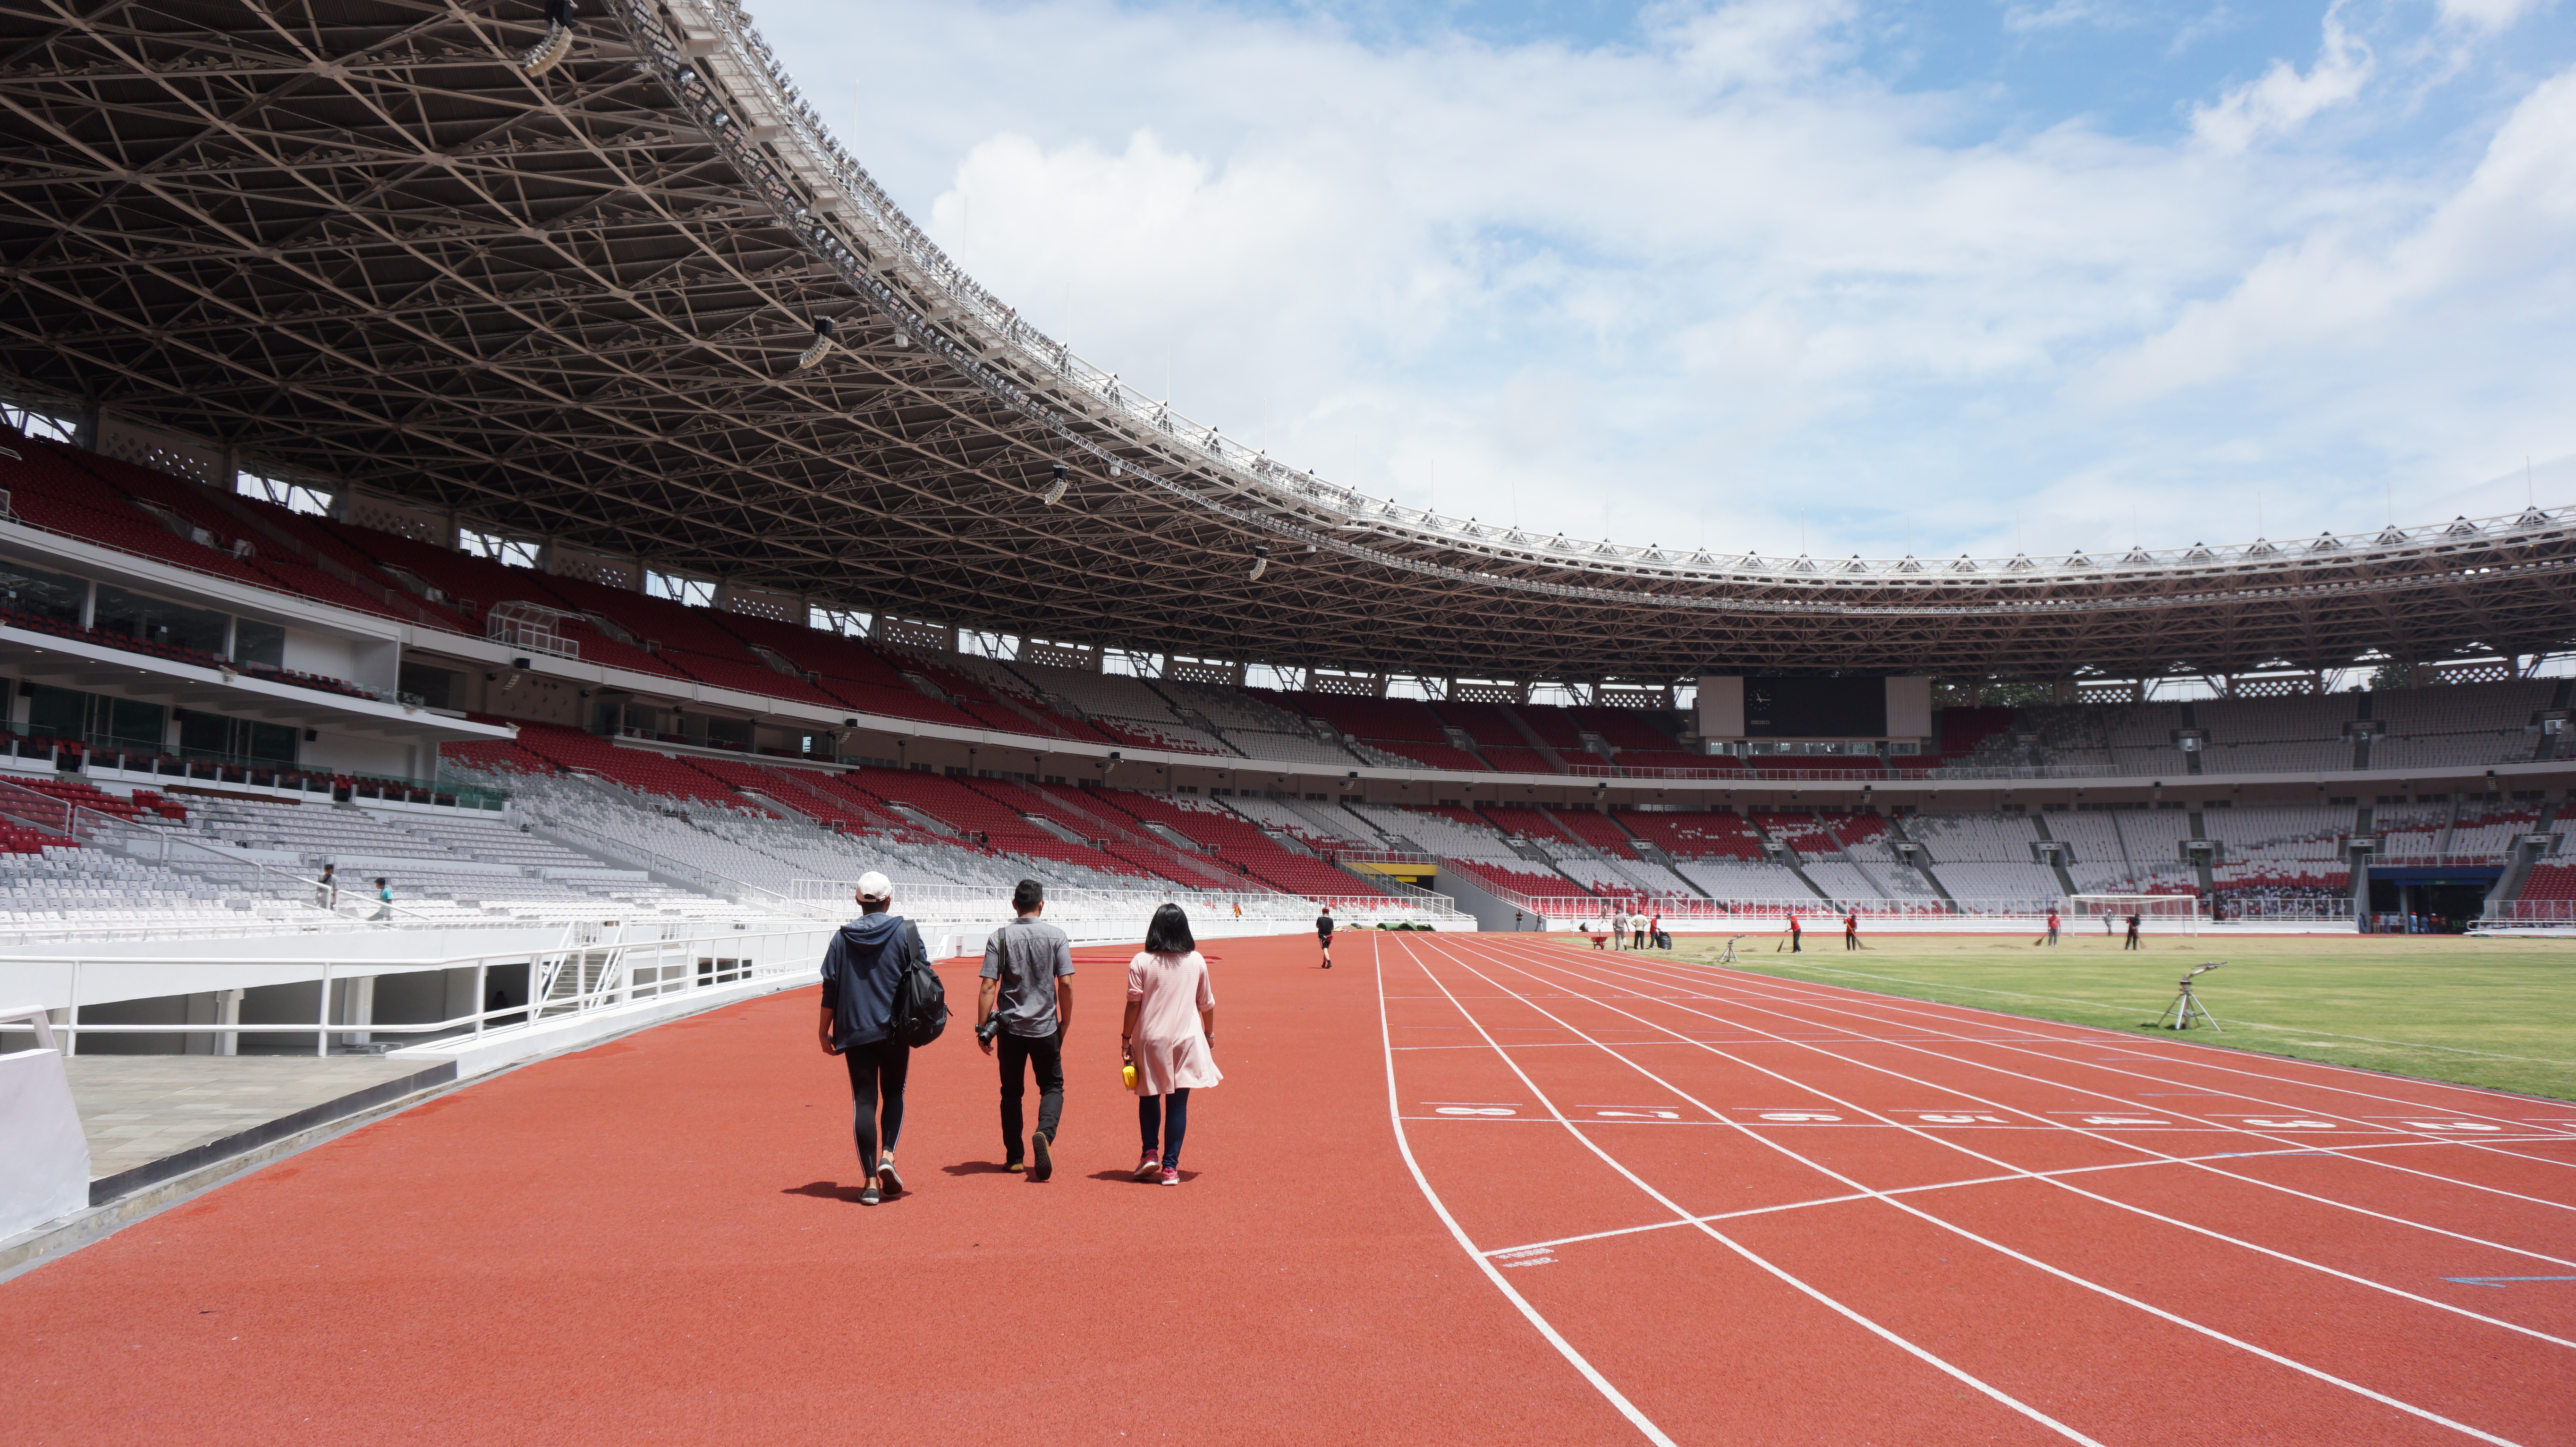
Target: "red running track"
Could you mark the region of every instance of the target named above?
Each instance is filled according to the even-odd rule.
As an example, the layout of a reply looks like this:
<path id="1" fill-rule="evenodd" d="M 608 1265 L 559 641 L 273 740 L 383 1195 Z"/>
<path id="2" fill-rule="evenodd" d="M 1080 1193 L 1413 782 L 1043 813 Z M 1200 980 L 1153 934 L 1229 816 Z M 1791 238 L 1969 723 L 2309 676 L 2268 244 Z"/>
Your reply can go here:
<path id="1" fill-rule="evenodd" d="M 289 1432 L 353 1441 L 1023 1441 L 1905 1443 L 2576 1443 L 2576 1107 L 1504 936 L 1360 935 L 1326 975 L 1306 940 L 1226 941 L 1216 970 L 1226 1084 L 1196 1101 L 1182 1189 L 1133 1185 L 1133 1105 L 1115 1087 L 1114 964 L 1079 976 L 1058 1179 L 1043 1186 L 1001 1173 L 989 1066 L 962 1030 L 917 1056 L 902 1159 L 912 1192 L 874 1210 L 853 1205 L 844 1078 L 813 1046 L 811 991 L 724 1009 L 477 1084 L 262 1171 L 0 1287 L 0 1330 L 12 1344 L 11 1442 L 272 1441 Z"/>

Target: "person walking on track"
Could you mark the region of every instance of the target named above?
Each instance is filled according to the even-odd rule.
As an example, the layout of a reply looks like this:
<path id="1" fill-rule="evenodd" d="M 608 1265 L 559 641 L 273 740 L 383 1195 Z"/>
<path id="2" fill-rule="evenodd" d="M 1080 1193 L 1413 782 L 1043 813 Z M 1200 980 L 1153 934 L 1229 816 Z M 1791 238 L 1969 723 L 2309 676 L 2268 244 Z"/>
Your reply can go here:
<path id="1" fill-rule="evenodd" d="M 1173 1187 L 1180 1184 L 1179 1165 L 1191 1092 L 1216 1086 L 1223 1079 L 1212 1058 L 1216 1006 L 1204 959 L 1197 950 L 1186 915 L 1178 905 L 1166 903 L 1152 917 L 1143 948 L 1129 963 L 1126 1015 L 1122 1029 L 1122 1057 L 1134 1069 L 1143 1152 L 1134 1178 Z"/>
<path id="2" fill-rule="evenodd" d="M 1847 952 L 1859 949 L 1859 927 L 1856 910 L 1848 908 L 1844 923 L 1844 934 Z"/>
<path id="3" fill-rule="evenodd" d="M 997 1026 L 990 1034 L 978 1030 L 981 1049 L 999 1060 L 1001 1128 L 1005 1147 L 1005 1169 L 1044 1183 L 1052 1174 L 1052 1145 L 1058 1129 L 1063 1100 L 1062 1046 L 1073 1002 L 1069 978 L 1075 971 L 1066 934 L 1040 918 L 1045 906 L 1043 884 L 1030 878 L 1017 883 L 1012 900 L 1016 919 L 992 932 L 984 948 L 977 1019 Z M 1023 1165 L 1023 1109 L 1026 1075 L 1035 1074 L 1040 1100 L 1036 1132 L 1028 1138 L 1029 1160 Z"/>
<path id="4" fill-rule="evenodd" d="M 1322 968 L 1328 970 L 1332 968 L 1330 949 L 1335 926 L 1328 904 L 1321 907 L 1315 926 L 1322 954 Z"/>
<path id="5" fill-rule="evenodd" d="M 855 894 L 862 915 L 841 927 L 826 950 L 821 969 L 823 983 L 819 1034 L 822 1050 L 845 1059 L 853 1100 L 853 1136 L 860 1162 L 867 1175 L 860 1204 L 872 1206 L 905 1189 L 895 1166 L 895 1150 L 903 1121 L 910 1048 L 891 1037 L 894 996 L 908 962 L 927 961 L 926 947 L 912 922 L 890 913 L 893 886 L 883 873 L 871 871 L 861 876 Z"/>
<path id="6" fill-rule="evenodd" d="M 2141 917 L 2133 912 L 2127 916 L 2125 941 L 2123 946 L 2124 950 L 2135 950 L 2140 948 Z"/>

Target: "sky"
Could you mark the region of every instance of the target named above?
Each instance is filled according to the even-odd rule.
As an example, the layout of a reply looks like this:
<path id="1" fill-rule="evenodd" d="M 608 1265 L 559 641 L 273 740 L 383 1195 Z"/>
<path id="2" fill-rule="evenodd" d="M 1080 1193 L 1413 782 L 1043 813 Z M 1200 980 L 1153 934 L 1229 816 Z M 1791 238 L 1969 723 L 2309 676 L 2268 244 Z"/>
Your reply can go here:
<path id="1" fill-rule="evenodd" d="M 750 0 L 755 21 L 843 143 L 980 282 L 1087 359 L 1241 444 L 1367 493 L 1554 534 L 1776 555 L 1993 556 L 2284 539 L 2576 501 L 2576 0 L 2341 0 L 2329 5 L 2089 0 L 1738 0 L 1734 3 L 1118 3 L 1114 0 Z"/>

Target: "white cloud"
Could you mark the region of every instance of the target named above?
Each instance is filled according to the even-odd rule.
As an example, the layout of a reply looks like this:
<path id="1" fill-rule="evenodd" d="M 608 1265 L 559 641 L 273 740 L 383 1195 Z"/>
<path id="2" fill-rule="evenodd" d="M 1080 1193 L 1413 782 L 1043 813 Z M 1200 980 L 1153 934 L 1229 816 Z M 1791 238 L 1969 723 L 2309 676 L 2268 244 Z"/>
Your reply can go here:
<path id="1" fill-rule="evenodd" d="M 2192 120 L 2194 132 L 2205 142 L 2223 152 L 2241 152 L 2270 134 L 2292 132 L 2326 108 L 2353 102 L 2371 76 L 2375 63 L 2370 49 L 2344 26 L 2339 2 L 2325 14 L 2318 58 L 2304 75 L 2286 60 L 2275 60 L 2259 79 L 2234 89 L 2216 103 L 2195 109 Z"/>
<path id="2" fill-rule="evenodd" d="M 2439 0 L 2438 10 L 2446 22 L 2481 31 L 2496 31 L 2510 27 L 2527 13 L 2540 8 L 2541 0 Z"/>
<path id="3" fill-rule="evenodd" d="M 2335 104 L 2374 117 L 2373 48 L 2330 10 L 2311 68 L 2280 67 L 2194 113 L 2191 134 L 2123 139 L 2081 122 L 2004 130 L 1973 93 L 1901 92 L 1860 68 L 1868 11 L 1771 4 L 1663 6 L 1627 45 L 1364 41 L 1323 21 L 1070 0 L 788 7 L 765 0 L 760 19 L 810 89 L 827 98 L 868 82 L 843 137 L 982 281 L 1092 360 L 1250 447 L 1376 493 L 1493 518 L 1581 535 L 1692 542 L 1783 552 L 1805 531 L 1816 553 L 2099 550 L 2142 532 L 2150 544 L 2251 536 L 2255 493 L 2274 536 L 2376 523 L 2389 495 L 2408 518 L 2520 505 L 2519 459 L 2572 457 L 2576 262 L 2566 151 L 2572 71 L 2518 95 L 2463 139 L 2382 160 L 2332 145 L 2262 145 Z"/>

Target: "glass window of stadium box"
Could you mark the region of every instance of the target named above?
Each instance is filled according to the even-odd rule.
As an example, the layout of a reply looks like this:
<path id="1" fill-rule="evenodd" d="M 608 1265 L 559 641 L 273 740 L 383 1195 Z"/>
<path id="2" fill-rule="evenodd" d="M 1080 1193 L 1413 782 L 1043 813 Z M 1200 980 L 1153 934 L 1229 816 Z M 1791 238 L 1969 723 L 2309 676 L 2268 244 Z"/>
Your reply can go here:
<path id="1" fill-rule="evenodd" d="M 15 563 L 0 562 L 0 594 L 10 611 L 51 622 L 78 626 L 89 585 L 87 580 L 31 569 Z"/>
<path id="2" fill-rule="evenodd" d="M 92 625 L 99 630 L 151 644 L 215 655 L 225 653 L 230 620 L 227 615 L 132 592 L 113 585 L 101 584 L 97 589 Z"/>
<path id="3" fill-rule="evenodd" d="M 80 740 L 92 747 L 157 752 L 164 750 L 168 711 L 164 706 L 26 682 L 20 689 L 29 700 L 27 732 L 32 736 Z"/>
<path id="4" fill-rule="evenodd" d="M 465 678 L 460 672 L 406 661 L 399 665 L 398 688 L 400 692 L 417 697 L 423 706 L 436 709 L 455 709 L 463 706 Z"/>
<path id="5" fill-rule="evenodd" d="M 180 753 L 184 758 L 213 760 L 265 766 L 294 764 L 299 732 L 292 727 L 251 720 L 244 720 L 192 709 L 180 718 Z"/>
<path id="6" fill-rule="evenodd" d="M 283 626 L 248 619 L 236 619 L 233 657 L 237 663 L 280 668 L 284 666 L 286 630 Z"/>

